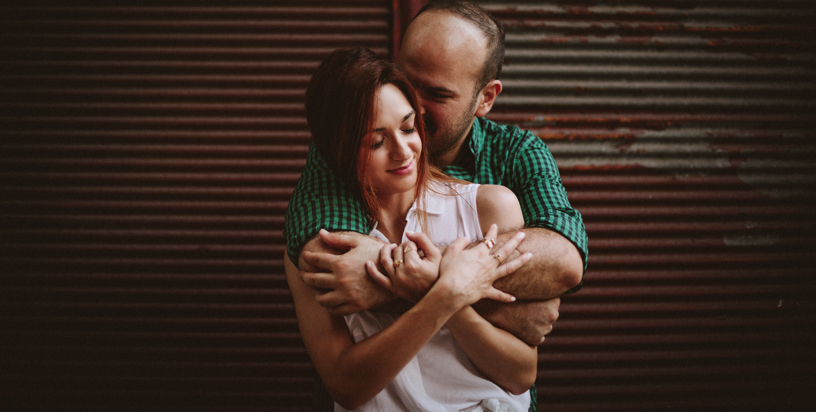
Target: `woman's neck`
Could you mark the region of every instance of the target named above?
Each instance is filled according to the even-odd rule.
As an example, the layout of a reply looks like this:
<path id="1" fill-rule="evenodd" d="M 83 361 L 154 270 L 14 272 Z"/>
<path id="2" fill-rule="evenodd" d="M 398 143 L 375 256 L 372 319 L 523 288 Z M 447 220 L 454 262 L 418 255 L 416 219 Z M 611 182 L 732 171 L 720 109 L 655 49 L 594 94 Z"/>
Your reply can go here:
<path id="1" fill-rule="evenodd" d="M 416 199 L 415 190 L 408 193 L 392 194 L 380 197 L 381 207 L 377 218 L 379 231 L 388 238 L 390 242 L 399 244 L 402 240 L 402 236 L 405 229 L 407 214 Z"/>

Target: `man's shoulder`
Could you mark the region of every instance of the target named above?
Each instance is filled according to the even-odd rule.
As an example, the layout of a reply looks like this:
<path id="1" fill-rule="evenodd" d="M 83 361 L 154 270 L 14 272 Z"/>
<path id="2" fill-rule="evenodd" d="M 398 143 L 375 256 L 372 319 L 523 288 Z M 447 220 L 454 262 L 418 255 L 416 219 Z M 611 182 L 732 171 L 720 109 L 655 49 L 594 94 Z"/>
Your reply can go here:
<path id="1" fill-rule="evenodd" d="M 484 145 L 494 150 L 514 152 L 523 148 L 538 147 L 546 147 L 543 141 L 529 130 L 522 129 L 514 125 L 495 123 L 497 122 L 484 118 L 477 118 L 484 137 Z"/>

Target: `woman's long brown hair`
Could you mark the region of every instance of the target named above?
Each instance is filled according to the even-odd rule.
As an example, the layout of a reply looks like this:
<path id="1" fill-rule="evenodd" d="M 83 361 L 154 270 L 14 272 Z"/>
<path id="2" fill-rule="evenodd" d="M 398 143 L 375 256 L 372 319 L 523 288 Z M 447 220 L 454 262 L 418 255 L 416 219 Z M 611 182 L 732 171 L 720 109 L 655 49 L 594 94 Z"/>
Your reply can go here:
<path id="1" fill-rule="evenodd" d="M 426 188 L 429 174 L 437 175 L 442 173 L 430 172 L 424 127 L 417 95 L 406 75 L 392 63 L 364 48 L 336 50 L 327 56 L 314 74 L 307 89 L 305 105 L 307 119 L 316 148 L 332 170 L 336 172 L 345 186 L 361 199 L 370 218 L 374 218 L 378 215 L 381 205 L 368 176 L 364 174 L 365 167 L 370 158 L 371 148 L 366 136 L 373 126 L 376 93 L 383 85 L 392 84 L 399 89 L 416 112 L 414 123 L 422 143 L 422 147 L 417 164 L 418 175 L 416 193 L 420 200 Z"/>

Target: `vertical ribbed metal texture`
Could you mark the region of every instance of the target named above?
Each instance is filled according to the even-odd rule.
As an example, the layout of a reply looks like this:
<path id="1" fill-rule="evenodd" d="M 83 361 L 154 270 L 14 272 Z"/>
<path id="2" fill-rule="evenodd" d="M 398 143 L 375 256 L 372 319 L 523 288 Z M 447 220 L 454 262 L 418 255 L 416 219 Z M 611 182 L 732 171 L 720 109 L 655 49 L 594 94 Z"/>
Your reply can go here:
<path id="1" fill-rule="evenodd" d="M 266 2 L 135 2 L 126 8 L 119 2 L 20 3 L 20 7 L 0 6 L 0 292 L 0 410 L 105 410 L 286 411 L 310 409 L 313 369 L 300 341 L 283 269 L 283 214 L 305 158 L 309 136 L 302 104 L 307 79 L 325 55 L 334 48 L 362 45 L 387 54 L 391 45 L 391 1 L 320 1 L 303 0 Z"/>
<path id="2" fill-rule="evenodd" d="M 479 2 L 507 25 L 507 51 L 502 93 L 490 118 L 530 129 L 547 142 L 558 163 L 572 204 L 583 213 L 589 237 L 590 258 L 583 291 L 563 299 L 561 318 L 540 350 L 538 389 L 540 411 L 762 410 L 814 410 L 815 269 L 816 105 L 815 4 L 810 1 L 541 1 Z"/>

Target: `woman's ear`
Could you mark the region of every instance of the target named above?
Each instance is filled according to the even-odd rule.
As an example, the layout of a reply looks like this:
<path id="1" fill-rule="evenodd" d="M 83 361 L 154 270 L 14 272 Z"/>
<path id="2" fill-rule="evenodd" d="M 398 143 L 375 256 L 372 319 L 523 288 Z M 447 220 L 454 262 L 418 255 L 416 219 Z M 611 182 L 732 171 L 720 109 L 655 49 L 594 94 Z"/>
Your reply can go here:
<path id="1" fill-rule="evenodd" d="M 484 86 L 480 92 L 479 101 L 476 110 L 475 117 L 482 117 L 489 113 L 492 108 L 497 96 L 502 92 L 502 85 L 500 80 L 494 79 L 485 86 Z"/>

